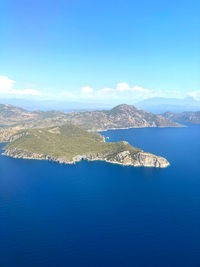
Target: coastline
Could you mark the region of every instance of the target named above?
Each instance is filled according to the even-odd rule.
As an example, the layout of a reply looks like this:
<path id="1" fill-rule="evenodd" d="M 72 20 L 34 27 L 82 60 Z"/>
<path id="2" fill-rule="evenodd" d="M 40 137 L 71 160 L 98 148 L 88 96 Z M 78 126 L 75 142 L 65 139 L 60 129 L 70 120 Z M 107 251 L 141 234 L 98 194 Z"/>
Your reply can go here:
<path id="1" fill-rule="evenodd" d="M 122 165 L 122 166 L 145 167 L 167 168 L 170 164 L 165 158 L 146 152 L 141 151 L 134 153 L 132 156 L 129 151 L 123 151 L 112 157 L 108 154 L 102 154 L 98 153 L 94 154 L 78 155 L 74 156 L 71 161 L 65 157 L 61 156 L 52 156 L 44 154 L 40 154 L 17 148 L 12 149 L 4 150 L 3 151 L 2 155 L 14 158 L 18 158 L 32 160 L 45 160 L 55 162 L 62 164 L 74 164 L 83 160 L 92 161 L 103 161 L 108 163 Z"/>
<path id="2" fill-rule="evenodd" d="M 92 130 L 88 130 L 88 132 L 105 132 L 111 130 L 120 130 L 135 129 L 150 128 L 184 128 L 189 126 L 185 125 L 179 124 L 181 125 L 175 126 L 139 126 L 131 127 L 115 128 L 102 129 Z"/>

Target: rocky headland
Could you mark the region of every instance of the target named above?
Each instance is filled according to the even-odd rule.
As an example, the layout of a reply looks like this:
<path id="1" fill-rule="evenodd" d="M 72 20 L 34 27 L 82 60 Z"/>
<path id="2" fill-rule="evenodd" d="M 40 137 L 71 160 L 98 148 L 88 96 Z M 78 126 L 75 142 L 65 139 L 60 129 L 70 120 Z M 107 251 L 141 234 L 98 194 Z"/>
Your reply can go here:
<path id="1" fill-rule="evenodd" d="M 14 158 L 18 158 L 44 160 L 49 160 L 66 164 L 73 164 L 82 160 L 94 161 L 98 160 L 128 166 L 161 167 L 161 168 L 169 166 L 169 162 L 162 157 L 145 152 L 123 141 L 114 143 L 109 142 L 105 142 L 104 137 L 95 131 L 104 131 L 110 129 L 120 129 L 150 127 L 181 127 L 181 125 L 171 121 L 165 117 L 141 110 L 133 106 L 122 104 L 110 110 L 89 111 L 65 113 L 57 111 L 50 111 L 46 112 L 40 111 L 31 112 L 11 105 L 0 105 L 0 142 L 7 142 L 3 154 Z"/>
<path id="2" fill-rule="evenodd" d="M 102 161 L 128 166 L 158 167 L 163 168 L 169 166 L 169 162 L 164 158 L 144 151 L 138 148 L 131 146 L 128 142 L 124 141 L 114 143 L 112 142 L 105 142 L 105 138 L 101 135 L 97 133 L 88 132 L 76 126 L 70 124 L 70 125 L 40 129 L 21 130 L 14 134 L 9 138 L 9 142 L 4 149 L 3 155 L 15 158 L 42 160 L 47 160 L 67 164 L 73 164 L 82 160 L 93 161 Z"/>
<path id="3" fill-rule="evenodd" d="M 1 154 L 7 156 L 14 158 L 17 158 L 37 160 L 46 160 L 56 162 L 63 164 L 74 164 L 82 160 L 93 161 L 104 161 L 110 163 L 119 164 L 124 166 L 147 167 L 151 167 L 164 168 L 170 165 L 168 161 L 164 158 L 153 154 L 141 151 L 131 154 L 130 151 L 124 151 L 120 152 L 115 155 L 111 153 L 92 153 L 85 155 L 76 155 L 70 160 L 63 156 L 53 156 L 31 152 L 30 151 L 18 148 L 8 148 Z"/>

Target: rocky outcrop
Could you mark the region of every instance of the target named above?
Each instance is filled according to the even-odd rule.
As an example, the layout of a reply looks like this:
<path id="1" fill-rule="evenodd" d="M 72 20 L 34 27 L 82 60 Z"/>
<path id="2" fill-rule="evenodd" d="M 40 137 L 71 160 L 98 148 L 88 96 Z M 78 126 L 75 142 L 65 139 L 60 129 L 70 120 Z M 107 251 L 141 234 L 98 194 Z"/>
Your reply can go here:
<path id="1" fill-rule="evenodd" d="M 18 148 L 10 148 L 5 150 L 2 154 L 13 158 L 33 159 L 38 160 L 47 160 L 56 162 L 64 164 L 73 164 L 82 160 L 93 161 L 105 161 L 110 163 L 119 164 L 125 166 L 134 166 L 149 167 L 164 168 L 169 166 L 169 162 L 165 158 L 141 151 L 134 153 L 129 152 L 131 151 L 123 151 L 116 154 L 112 154 L 111 152 L 103 154 L 101 153 L 97 153 L 93 154 L 93 153 L 85 155 L 78 155 L 74 156 L 70 161 L 66 157 L 58 156 L 57 157 L 44 154 L 39 154 L 22 149 Z"/>
<path id="2" fill-rule="evenodd" d="M 9 142 L 13 141 L 16 137 L 16 139 L 21 136 L 17 135 L 14 138 L 14 134 L 20 130 L 23 129 L 22 127 L 18 126 L 14 127 L 6 128 L 0 128 L 0 143 Z"/>
<path id="3" fill-rule="evenodd" d="M 153 154 L 145 152 L 138 152 L 133 155 L 134 165 L 134 166 L 138 166 L 153 167 L 151 166 L 164 168 L 168 166 L 169 166 L 169 162 L 164 158 L 160 156 L 157 156 Z"/>

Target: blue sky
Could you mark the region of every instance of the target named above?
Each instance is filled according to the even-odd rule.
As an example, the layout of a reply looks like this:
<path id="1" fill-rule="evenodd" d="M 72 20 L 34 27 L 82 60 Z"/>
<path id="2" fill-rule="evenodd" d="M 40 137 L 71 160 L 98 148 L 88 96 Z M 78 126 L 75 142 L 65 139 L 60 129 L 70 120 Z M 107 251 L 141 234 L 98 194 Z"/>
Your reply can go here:
<path id="1" fill-rule="evenodd" d="M 180 97 L 192 96 L 200 100 L 200 4 L 199 0 L 181 1 L 161 1 L 149 0 L 133 1 L 75 0 L 71 1 L 65 0 L 33 0 L 2 0 L 0 6 L 0 97 L 19 97 L 47 99 L 60 99 L 68 101 L 79 101 L 117 104 L 121 102 L 132 104 L 142 99 L 155 96 L 172 97 Z"/>

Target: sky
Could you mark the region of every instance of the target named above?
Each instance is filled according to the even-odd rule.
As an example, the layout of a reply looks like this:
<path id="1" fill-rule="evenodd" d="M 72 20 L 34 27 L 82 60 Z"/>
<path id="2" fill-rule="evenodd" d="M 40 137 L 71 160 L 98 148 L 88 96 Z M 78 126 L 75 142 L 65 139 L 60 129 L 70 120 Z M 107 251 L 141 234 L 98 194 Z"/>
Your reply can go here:
<path id="1" fill-rule="evenodd" d="M 200 101 L 200 0 L 185 1 L 135 0 L 45 0 L 1 0 L 0 5 L 0 98 L 12 98 L 45 99 L 97 103 L 118 104 L 122 103 L 133 104 L 143 99 L 154 97 L 169 97 L 182 98 L 191 96 Z"/>

